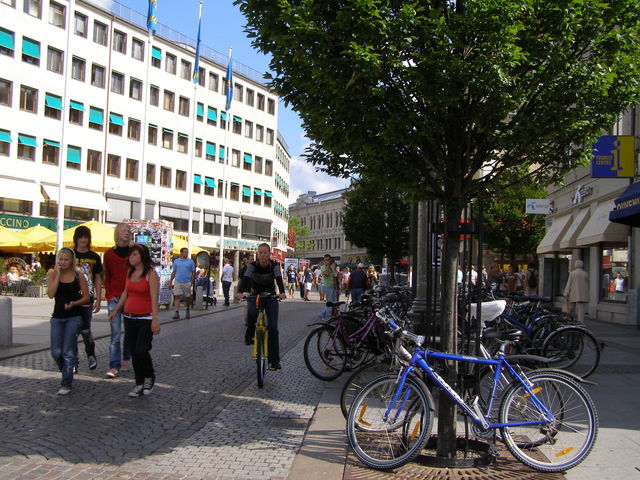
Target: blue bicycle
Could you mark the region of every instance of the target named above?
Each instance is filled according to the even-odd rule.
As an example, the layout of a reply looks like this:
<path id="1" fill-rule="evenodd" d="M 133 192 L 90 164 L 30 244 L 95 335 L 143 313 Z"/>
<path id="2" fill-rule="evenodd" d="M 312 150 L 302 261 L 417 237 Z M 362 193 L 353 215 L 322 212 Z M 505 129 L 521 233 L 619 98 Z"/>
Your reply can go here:
<path id="1" fill-rule="evenodd" d="M 474 430 L 481 435 L 494 437 L 497 429 L 508 449 L 519 461 L 537 470 L 548 472 L 562 472 L 577 465 L 587 457 L 593 447 L 597 436 L 598 420 L 594 404 L 587 392 L 568 374 L 553 370 L 534 370 L 526 373 L 518 372 L 505 360 L 504 347 L 500 349 L 494 359 L 443 353 L 422 349 L 424 338 L 402 330 L 397 324 L 393 312 L 385 308 L 377 313 L 378 317 L 389 325 L 396 335 L 414 345 L 412 354 L 401 345 L 399 352 L 407 363 L 398 373 L 384 375 L 370 382 L 355 398 L 349 412 L 347 431 L 350 444 L 358 458 L 365 464 L 373 468 L 383 470 L 402 466 L 419 454 L 429 438 L 433 422 L 434 402 L 429 390 L 423 381 L 411 373 L 419 369 L 474 422 Z M 486 403 L 477 395 L 465 402 L 460 396 L 429 364 L 430 359 L 486 365 L 494 370 L 494 387 Z M 508 375 L 513 381 L 505 391 L 497 395 L 496 390 L 502 375 Z M 493 405 L 496 400 L 501 403 L 496 420 Z"/>

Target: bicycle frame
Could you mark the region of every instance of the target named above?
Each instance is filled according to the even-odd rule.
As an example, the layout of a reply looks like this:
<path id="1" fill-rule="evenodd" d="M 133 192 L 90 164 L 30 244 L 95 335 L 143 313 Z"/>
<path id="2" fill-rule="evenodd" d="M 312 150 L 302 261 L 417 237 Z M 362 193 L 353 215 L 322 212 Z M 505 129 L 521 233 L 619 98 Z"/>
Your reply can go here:
<path id="1" fill-rule="evenodd" d="M 268 358 L 268 320 L 265 309 L 265 303 L 261 299 L 259 295 L 256 295 L 256 301 L 255 301 L 258 314 L 255 325 L 255 331 L 264 333 L 264 338 L 263 355 Z M 257 354 L 258 345 L 257 336 L 255 336 L 253 347 L 253 357 L 255 358 Z"/>

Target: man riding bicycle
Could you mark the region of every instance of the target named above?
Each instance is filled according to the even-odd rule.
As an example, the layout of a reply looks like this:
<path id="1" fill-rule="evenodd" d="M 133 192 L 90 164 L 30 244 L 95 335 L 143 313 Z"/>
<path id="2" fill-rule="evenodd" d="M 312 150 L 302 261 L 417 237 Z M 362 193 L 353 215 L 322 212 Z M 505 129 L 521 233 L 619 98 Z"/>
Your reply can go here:
<path id="1" fill-rule="evenodd" d="M 275 293 L 275 283 L 280 291 L 278 299 L 283 301 L 286 297 L 285 289 L 280 267 L 278 263 L 270 259 L 270 246 L 264 242 L 258 246 L 257 253 L 257 260 L 249 264 L 247 268 L 236 297 L 239 302 L 242 298 L 244 292 L 250 292 L 251 297 L 264 293 Z M 265 310 L 268 322 L 268 345 L 270 370 L 280 370 L 278 327 L 278 321 L 279 303 L 274 297 L 266 300 Z M 245 334 L 245 345 L 252 345 L 258 311 L 255 302 L 248 302 L 247 327 Z"/>

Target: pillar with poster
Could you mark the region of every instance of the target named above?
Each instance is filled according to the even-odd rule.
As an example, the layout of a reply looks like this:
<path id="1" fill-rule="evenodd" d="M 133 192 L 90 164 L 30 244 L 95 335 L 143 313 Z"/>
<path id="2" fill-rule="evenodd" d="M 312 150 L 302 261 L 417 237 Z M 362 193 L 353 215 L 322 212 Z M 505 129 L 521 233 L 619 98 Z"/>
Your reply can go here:
<path id="1" fill-rule="evenodd" d="M 164 305 L 168 308 L 172 304 L 173 299 L 170 281 L 172 262 L 173 240 L 173 225 L 171 221 L 161 220 L 130 219 L 123 221 L 130 226 L 134 242 L 145 245 L 149 248 L 151 259 L 160 278 L 159 294 L 158 305 Z"/>

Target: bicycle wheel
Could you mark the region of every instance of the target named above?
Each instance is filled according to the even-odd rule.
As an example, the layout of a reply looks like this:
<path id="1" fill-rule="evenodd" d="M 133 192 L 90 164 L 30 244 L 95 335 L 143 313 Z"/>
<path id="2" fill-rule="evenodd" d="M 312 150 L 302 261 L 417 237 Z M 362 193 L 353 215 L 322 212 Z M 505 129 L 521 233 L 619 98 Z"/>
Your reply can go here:
<path id="1" fill-rule="evenodd" d="M 322 380 L 328 381 L 333 380 L 342 374 L 346 364 L 347 352 L 344 342 L 335 329 L 329 326 L 323 325 L 313 330 L 307 337 L 304 346 L 304 360 L 307 367 L 314 376 Z"/>
<path id="2" fill-rule="evenodd" d="M 267 358 L 264 351 L 266 339 L 265 333 L 256 329 L 255 335 L 256 349 L 257 384 L 259 386 L 257 387 L 262 388 L 264 384 L 264 378 L 266 373 L 267 367 Z"/>
<path id="3" fill-rule="evenodd" d="M 359 368 L 351 374 L 345 383 L 342 389 L 340 398 L 341 410 L 346 420 L 348 417 L 350 407 L 358 393 L 372 380 L 385 373 L 392 372 L 391 360 L 385 359 L 380 362 L 375 362 L 364 365 Z"/>
<path id="4" fill-rule="evenodd" d="M 597 436 L 598 420 L 594 404 L 587 392 L 578 384 L 561 374 L 535 372 L 527 375 L 532 384 L 532 390 L 537 398 L 552 414 L 554 418 L 551 422 L 538 425 L 516 425 L 501 428 L 502 438 L 510 452 L 525 465 L 541 471 L 550 472 L 562 472 L 577 465 L 587 457 L 593 447 Z M 534 422 L 541 420 L 541 414 L 534 406 L 533 401 L 521 384 L 514 384 L 505 393 L 500 410 L 500 423 L 511 423 Z"/>
<path id="5" fill-rule="evenodd" d="M 600 349 L 596 339 L 588 330 L 578 327 L 565 327 L 551 333 L 544 342 L 542 352 L 544 357 L 555 359 L 549 366 L 566 370 L 575 374 L 583 378 L 586 378 L 593 373 L 599 364 L 600 354 Z"/>
<path id="6" fill-rule="evenodd" d="M 430 435 L 434 413 L 433 400 L 429 391 L 422 381 L 414 377 L 408 377 L 396 403 L 390 407 L 397 387 L 397 374 L 388 374 L 373 380 L 356 397 L 350 410 L 347 425 L 347 431 L 349 442 L 359 460 L 366 465 L 375 469 L 384 470 L 399 467 L 411 461 L 424 447 Z"/>

